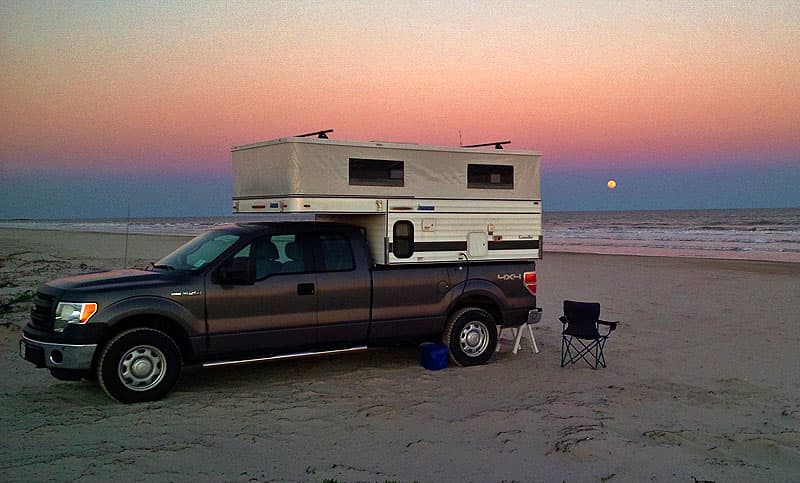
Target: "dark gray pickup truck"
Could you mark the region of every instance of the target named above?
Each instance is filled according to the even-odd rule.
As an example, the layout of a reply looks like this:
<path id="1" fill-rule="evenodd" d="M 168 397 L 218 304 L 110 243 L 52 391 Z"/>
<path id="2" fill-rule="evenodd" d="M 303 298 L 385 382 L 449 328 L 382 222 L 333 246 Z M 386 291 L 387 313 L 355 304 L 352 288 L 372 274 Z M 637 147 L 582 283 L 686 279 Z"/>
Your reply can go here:
<path id="1" fill-rule="evenodd" d="M 24 328 L 20 348 L 21 356 L 61 380 L 97 379 L 109 396 L 126 403 L 155 400 L 164 396 L 175 383 L 184 364 L 210 366 L 261 361 L 298 356 L 359 350 L 386 342 L 441 339 L 449 348 L 451 360 L 462 366 L 485 364 L 496 350 L 498 326 L 511 327 L 539 320 L 542 311 L 536 307 L 534 261 L 454 263 L 381 267 L 372 263 L 363 229 L 347 224 L 312 222 L 279 222 L 227 225 L 200 235 L 145 270 L 131 269 L 85 274 L 42 283 L 33 301 L 30 322 Z"/>

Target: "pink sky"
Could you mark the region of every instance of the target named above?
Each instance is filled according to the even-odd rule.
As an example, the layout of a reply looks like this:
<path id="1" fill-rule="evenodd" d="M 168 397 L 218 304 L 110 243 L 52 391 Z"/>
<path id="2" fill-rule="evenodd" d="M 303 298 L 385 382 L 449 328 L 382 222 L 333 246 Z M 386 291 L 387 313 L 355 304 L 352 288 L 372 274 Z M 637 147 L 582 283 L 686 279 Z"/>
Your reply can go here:
<path id="1" fill-rule="evenodd" d="M 464 143 L 511 139 L 515 148 L 542 150 L 547 166 L 574 169 L 743 164 L 800 165 L 800 2 L 703 3 L 691 2 L 522 2 L 501 6 L 496 2 L 302 2 L 214 4 L 7 2 L 0 4 L 0 160 L 3 169 L 14 173 L 50 169 L 102 168 L 112 172 L 179 170 L 189 167 L 209 171 L 229 170 L 229 146 L 332 127 L 337 139 L 394 140 L 457 146 L 460 130 Z"/>

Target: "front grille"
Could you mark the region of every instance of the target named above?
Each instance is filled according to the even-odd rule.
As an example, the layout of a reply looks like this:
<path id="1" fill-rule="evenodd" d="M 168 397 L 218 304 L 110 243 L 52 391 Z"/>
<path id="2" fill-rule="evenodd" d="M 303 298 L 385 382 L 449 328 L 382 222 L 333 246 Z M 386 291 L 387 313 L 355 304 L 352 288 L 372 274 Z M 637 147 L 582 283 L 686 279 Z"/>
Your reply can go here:
<path id="1" fill-rule="evenodd" d="M 31 317 L 32 325 L 39 329 L 51 331 L 53 330 L 54 322 L 54 298 L 55 297 L 38 292 L 33 298 L 31 310 Z"/>

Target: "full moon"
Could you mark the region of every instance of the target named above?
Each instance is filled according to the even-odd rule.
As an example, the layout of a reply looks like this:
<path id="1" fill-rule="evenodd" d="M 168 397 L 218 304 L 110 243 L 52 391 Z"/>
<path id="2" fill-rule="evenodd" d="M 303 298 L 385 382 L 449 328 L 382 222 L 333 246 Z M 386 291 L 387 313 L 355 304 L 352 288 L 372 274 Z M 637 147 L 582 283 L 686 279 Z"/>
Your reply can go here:
<path id="1" fill-rule="evenodd" d="M 614 180 L 612 179 L 607 182 L 607 187 L 612 190 L 616 188 L 617 184 L 618 183 Z"/>

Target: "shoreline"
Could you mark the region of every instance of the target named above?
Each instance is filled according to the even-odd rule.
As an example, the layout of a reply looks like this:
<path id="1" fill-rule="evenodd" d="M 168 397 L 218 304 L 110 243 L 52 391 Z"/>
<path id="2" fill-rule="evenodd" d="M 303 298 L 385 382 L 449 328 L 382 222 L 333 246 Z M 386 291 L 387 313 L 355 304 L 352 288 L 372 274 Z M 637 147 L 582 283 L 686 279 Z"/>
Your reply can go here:
<path id="1" fill-rule="evenodd" d="M 0 228 L 0 241 L 18 244 L 19 249 L 32 249 L 47 253 L 53 257 L 80 259 L 98 258 L 106 260 L 121 260 L 125 258 L 127 244 L 128 260 L 156 260 L 165 256 L 188 240 L 190 236 L 180 235 L 105 233 L 70 230 L 48 230 L 5 228 Z"/>
<path id="2" fill-rule="evenodd" d="M 800 264 L 800 254 L 792 254 L 790 259 L 783 259 L 776 257 L 769 257 L 770 253 L 758 252 L 752 256 L 724 256 L 727 252 L 706 251 L 709 253 L 704 255 L 701 250 L 655 249 L 651 249 L 654 251 L 660 251 L 664 253 L 620 253 L 611 249 L 607 251 L 600 247 L 587 247 L 584 249 L 544 249 L 544 257 L 548 254 L 565 254 L 611 256 L 657 258 L 668 258 L 698 260 L 722 260 L 746 262 L 762 262 L 796 264 Z M 754 252 L 734 251 L 730 252 L 738 254 Z"/>
<path id="3" fill-rule="evenodd" d="M 723 260 L 739 262 L 754 262 L 800 264 L 800 254 L 790 254 L 790 259 L 780 258 L 781 255 L 762 252 L 757 253 L 740 251 L 732 252 L 737 256 L 725 256 L 730 252 L 668 249 L 638 249 L 627 247 L 621 247 L 617 249 L 606 247 L 578 247 L 566 249 L 562 247 L 549 248 L 545 238 L 545 247 L 543 255 L 543 259 L 552 254 L 613 256 L 630 257 L 699 260 Z M 164 238 L 184 242 L 196 235 L 188 234 L 160 233 L 121 233 L 93 230 L 7 227 L 0 226 L 0 233 L 12 233 L 16 231 L 31 233 L 71 234 L 86 236 L 112 237 L 116 239 L 128 237 L 129 240 L 142 238 L 155 240 Z M 173 249 L 182 244 L 178 243 Z M 742 254 L 753 254 L 748 256 Z"/>

